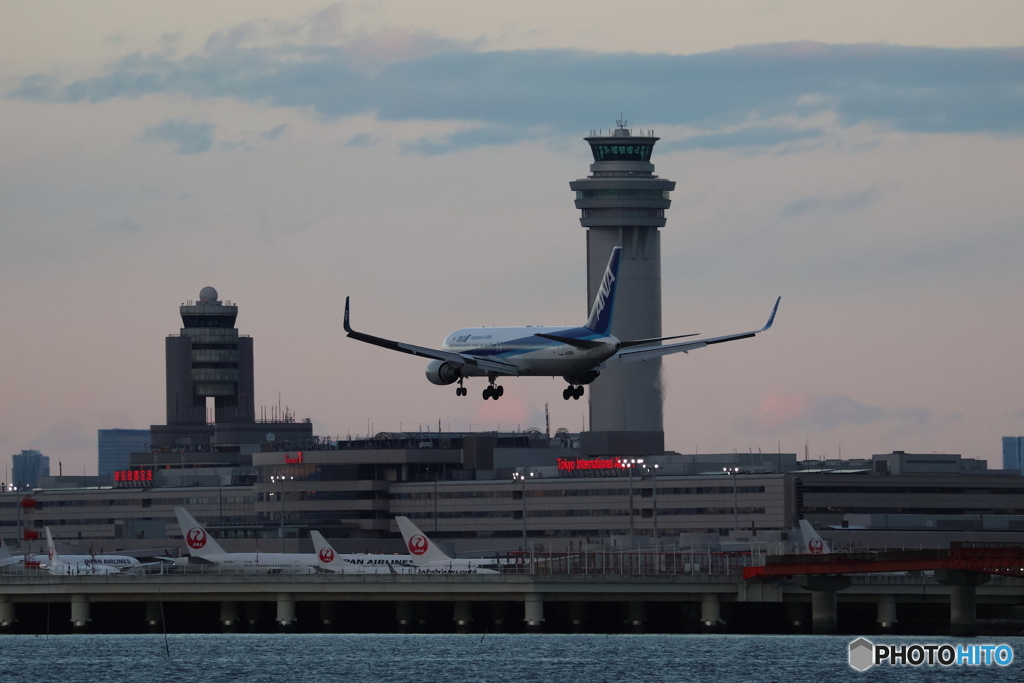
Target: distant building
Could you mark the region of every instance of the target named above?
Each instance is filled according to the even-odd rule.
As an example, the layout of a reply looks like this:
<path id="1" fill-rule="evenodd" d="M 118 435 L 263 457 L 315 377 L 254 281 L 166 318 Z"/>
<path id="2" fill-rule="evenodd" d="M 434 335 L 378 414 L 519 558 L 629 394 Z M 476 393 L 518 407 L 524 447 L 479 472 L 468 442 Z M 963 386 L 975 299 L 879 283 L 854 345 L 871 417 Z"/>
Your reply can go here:
<path id="1" fill-rule="evenodd" d="M 1014 470 L 1018 472 L 1024 473 L 1024 436 L 1019 436 L 1015 437 L 1002 437 L 1003 470 Z"/>
<path id="2" fill-rule="evenodd" d="M 98 461 L 97 474 L 101 477 L 111 477 L 114 471 L 128 469 L 128 455 L 133 452 L 144 452 L 149 450 L 150 438 L 150 430 L 122 429 L 99 429 L 98 434 Z"/>
<path id="3" fill-rule="evenodd" d="M 50 459 L 34 449 L 22 450 L 20 454 L 12 454 L 12 485 L 20 489 L 24 487 L 36 487 L 40 476 L 50 476 Z"/>

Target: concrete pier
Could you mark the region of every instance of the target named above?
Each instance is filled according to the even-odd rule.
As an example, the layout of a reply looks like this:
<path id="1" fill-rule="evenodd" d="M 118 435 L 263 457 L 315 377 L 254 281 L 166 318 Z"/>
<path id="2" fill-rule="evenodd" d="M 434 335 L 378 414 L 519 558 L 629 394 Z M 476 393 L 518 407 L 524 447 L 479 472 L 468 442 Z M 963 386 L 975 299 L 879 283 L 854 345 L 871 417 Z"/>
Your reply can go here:
<path id="1" fill-rule="evenodd" d="M 877 608 L 877 620 L 883 632 L 890 633 L 894 632 L 897 624 L 897 612 L 895 595 L 883 595 L 879 597 Z"/>
<path id="2" fill-rule="evenodd" d="M 464 633 L 469 631 L 472 620 L 472 604 L 468 601 L 455 601 L 453 611 L 453 620 L 455 623 L 457 632 Z"/>
<path id="3" fill-rule="evenodd" d="M 90 613 L 89 596 L 82 594 L 73 594 L 71 597 L 71 617 L 72 627 L 74 632 L 87 632 L 90 619 Z"/>
<path id="4" fill-rule="evenodd" d="M 524 600 L 524 621 L 528 631 L 540 631 L 544 620 L 544 609 L 543 598 L 539 595 L 534 594 L 532 595 L 527 595 Z"/>
<path id="5" fill-rule="evenodd" d="M 12 627 L 16 620 L 16 615 L 15 604 L 8 599 L 0 596 L 0 630 L 7 630 Z"/>
<path id="6" fill-rule="evenodd" d="M 220 601 L 220 616 L 219 620 L 223 633 L 232 633 L 237 631 L 239 619 L 239 606 L 237 602 L 231 601 Z"/>
<path id="7" fill-rule="evenodd" d="M 627 630 L 633 633 L 643 633 L 645 622 L 647 621 L 646 614 L 645 603 L 641 601 L 628 601 L 626 624 Z"/>
<path id="8" fill-rule="evenodd" d="M 414 624 L 414 613 L 413 604 L 409 601 L 397 601 L 395 604 L 396 620 L 399 632 L 406 633 L 410 631 Z"/>
<path id="9" fill-rule="evenodd" d="M 277 597 L 277 609 L 276 620 L 278 624 L 279 631 L 284 632 L 289 632 L 293 630 L 296 621 L 295 600 L 294 595 L 290 593 L 280 593 Z"/>
<path id="10" fill-rule="evenodd" d="M 724 625 L 721 615 L 721 604 L 719 595 L 715 593 L 704 594 L 701 600 L 701 622 L 705 630 L 712 631 L 721 630 Z"/>
<path id="11" fill-rule="evenodd" d="M 148 633 L 159 633 L 163 631 L 163 627 L 161 615 L 161 603 L 158 601 L 146 601 L 146 613 L 145 620 Z"/>
<path id="12" fill-rule="evenodd" d="M 336 602 L 330 601 L 320 601 L 320 623 L 325 631 L 331 631 L 336 623 L 338 610 L 338 606 Z"/>

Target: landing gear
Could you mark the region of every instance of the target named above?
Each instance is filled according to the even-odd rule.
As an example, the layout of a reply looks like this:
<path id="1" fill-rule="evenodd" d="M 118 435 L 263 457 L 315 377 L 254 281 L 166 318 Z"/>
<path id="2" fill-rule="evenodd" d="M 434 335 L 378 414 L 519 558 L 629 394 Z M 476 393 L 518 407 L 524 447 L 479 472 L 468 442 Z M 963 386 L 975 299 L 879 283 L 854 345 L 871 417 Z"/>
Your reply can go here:
<path id="1" fill-rule="evenodd" d="M 484 389 L 482 395 L 484 400 L 491 398 L 498 400 L 504 393 L 503 387 L 494 385 L 494 383 L 498 375 L 495 373 L 488 373 L 489 386 Z"/>
<path id="2" fill-rule="evenodd" d="M 570 385 L 565 389 L 563 391 L 563 399 L 566 400 L 572 399 L 577 400 L 584 395 L 584 388 L 582 385 L 576 386 Z"/>
<path id="3" fill-rule="evenodd" d="M 456 396 L 466 396 L 468 392 L 466 388 L 463 385 L 463 379 L 461 376 L 458 381 L 460 386 L 456 390 Z"/>

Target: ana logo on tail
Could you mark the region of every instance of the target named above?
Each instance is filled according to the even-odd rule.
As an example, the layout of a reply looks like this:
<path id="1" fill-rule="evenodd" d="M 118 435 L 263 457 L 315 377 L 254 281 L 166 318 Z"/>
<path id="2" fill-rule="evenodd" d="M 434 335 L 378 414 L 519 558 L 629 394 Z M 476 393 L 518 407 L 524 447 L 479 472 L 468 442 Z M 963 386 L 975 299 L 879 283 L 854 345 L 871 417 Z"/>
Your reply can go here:
<path id="1" fill-rule="evenodd" d="M 418 556 L 426 553 L 429 547 L 429 543 L 426 537 L 422 535 L 415 535 L 410 538 L 408 542 L 408 547 L 411 553 Z"/>
<path id="2" fill-rule="evenodd" d="M 201 549 L 207 544 L 207 533 L 201 528 L 193 528 L 187 533 L 186 538 L 187 544 L 193 549 Z"/>
<path id="3" fill-rule="evenodd" d="M 326 563 L 330 563 L 334 560 L 335 556 L 335 552 L 330 548 L 322 548 L 319 552 L 318 556 L 321 562 Z"/>

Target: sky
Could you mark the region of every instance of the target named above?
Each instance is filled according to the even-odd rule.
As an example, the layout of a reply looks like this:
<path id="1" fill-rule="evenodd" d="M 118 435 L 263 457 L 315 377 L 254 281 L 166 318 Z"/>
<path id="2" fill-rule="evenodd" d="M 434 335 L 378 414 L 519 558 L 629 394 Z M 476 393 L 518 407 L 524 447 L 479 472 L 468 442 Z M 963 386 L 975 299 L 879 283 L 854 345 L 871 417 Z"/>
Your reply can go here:
<path id="1" fill-rule="evenodd" d="M 177 307 L 209 284 L 239 307 L 238 328 L 255 339 L 257 405 L 286 405 L 325 436 L 405 429 L 544 429 L 544 404 L 550 403 L 551 429 L 585 426 L 586 402 L 561 400 L 561 379 L 507 379 L 501 402 L 481 401 L 479 379 L 467 399 L 425 381 L 423 360 L 348 341 L 341 326 L 344 298 L 351 295 L 353 324 L 363 331 L 430 347 L 463 325 L 579 324 L 586 318 L 585 235 L 567 183 L 587 175 L 591 157 L 582 136 L 626 118 L 631 126 L 656 130 L 655 173 L 678 183 L 662 234 L 664 333 L 717 335 L 761 327 L 776 296 L 783 299 L 773 330 L 754 339 L 664 360 L 666 446 L 678 452 L 774 451 L 849 458 L 893 451 L 962 453 L 1000 467 L 1000 436 L 1024 434 L 1024 325 L 1020 305 L 1024 273 L 1024 5 L 1018 2 L 799 2 L 529 2 L 48 2 L 0 3 L 0 435 L 0 455 L 38 447 L 68 474 L 96 473 L 96 430 L 165 423 L 163 338 L 180 330 Z"/>

